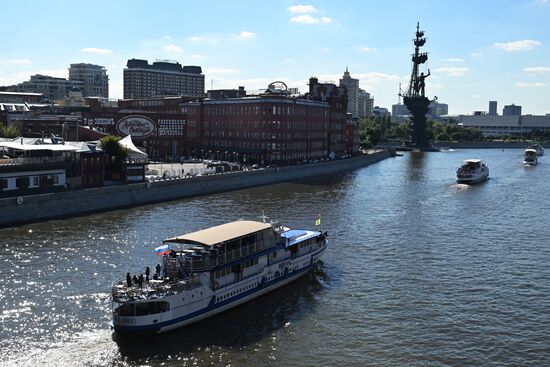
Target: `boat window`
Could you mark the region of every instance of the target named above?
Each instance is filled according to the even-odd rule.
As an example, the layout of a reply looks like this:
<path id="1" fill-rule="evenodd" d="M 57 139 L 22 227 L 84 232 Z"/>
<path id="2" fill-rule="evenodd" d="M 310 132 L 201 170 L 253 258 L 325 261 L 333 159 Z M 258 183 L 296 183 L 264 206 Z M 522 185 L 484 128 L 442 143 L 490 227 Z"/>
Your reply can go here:
<path id="1" fill-rule="evenodd" d="M 123 316 L 134 316 L 134 304 L 132 303 L 125 303 L 117 308 L 117 311 L 118 315 Z"/>
<path id="2" fill-rule="evenodd" d="M 145 303 L 136 303 L 135 306 L 136 316 L 140 316 L 165 312 L 169 311 L 169 303 L 167 302 L 147 302 Z"/>

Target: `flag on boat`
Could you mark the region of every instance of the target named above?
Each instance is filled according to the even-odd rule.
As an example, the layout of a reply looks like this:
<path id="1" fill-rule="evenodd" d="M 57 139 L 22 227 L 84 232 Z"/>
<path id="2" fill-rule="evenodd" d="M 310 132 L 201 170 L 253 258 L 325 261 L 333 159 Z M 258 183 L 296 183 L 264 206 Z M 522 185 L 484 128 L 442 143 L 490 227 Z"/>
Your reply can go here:
<path id="1" fill-rule="evenodd" d="M 320 214 L 319 214 L 316 220 L 315 225 L 317 226 L 321 225 L 321 218 Z"/>
<path id="2" fill-rule="evenodd" d="M 168 245 L 163 245 L 156 248 L 155 249 L 157 256 L 160 255 L 168 254 L 170 251 L 170 249 Z"/>

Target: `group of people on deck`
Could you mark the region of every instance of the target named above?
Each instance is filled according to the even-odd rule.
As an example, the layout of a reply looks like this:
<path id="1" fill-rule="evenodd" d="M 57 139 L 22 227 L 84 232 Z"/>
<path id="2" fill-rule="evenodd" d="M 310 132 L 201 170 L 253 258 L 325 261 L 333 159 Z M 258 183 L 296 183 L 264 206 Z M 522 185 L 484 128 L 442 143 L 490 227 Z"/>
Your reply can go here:
<path id="1" fill-rule="evenodd" d="M 130 272 L 127 273 L 126 278 L 127 287 L 129 288 L 133 286 L 137 287 L 142 288 L 144 283 L 148 283 L 150 279 L 150 269 L 148 265 L 145 270 L 145 277 L 143 273 L 131 275 Z M 161 279 L 161 265 L 157 264 L 155 268 L 155 274 L 153 275 L 153 279 Z"/>

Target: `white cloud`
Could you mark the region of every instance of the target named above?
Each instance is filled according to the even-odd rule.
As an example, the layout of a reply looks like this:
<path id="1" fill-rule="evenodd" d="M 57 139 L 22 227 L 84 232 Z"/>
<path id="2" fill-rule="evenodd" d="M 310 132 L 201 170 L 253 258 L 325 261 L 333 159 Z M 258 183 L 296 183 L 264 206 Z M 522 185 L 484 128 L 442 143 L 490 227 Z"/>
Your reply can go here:
<path id="1" fill-rule="evenodd" d="M 440 68 L 434 69 L 434 72 L 444 74 L 448 76 L 453 76 L 460 77 L 466 75 L 467 73 L 470 69 L 466 67 L 442 67 Z"/>
<path id="2" fill-rule="evenodd" d="M 193 43 L 205 43 L 216 44 L 219 42 L 219 38 L 220 34 L 211 35 L 205 34 L 203 35 L 195 35 L 187 38 L 187 40 Z"/>
<path id="3" fill-rule="evenodd" d="M 493 46 L 498 49 L 501 49 L 508 52 L 525 51 L 531 50 L 536 47 L 542 45 L 542 43 L 536 40 L 526 39 L 527 40 L 522 40 L 510 42 L 502 43 L 494 43 Z"/>
<path id="4" fill-rule="evenodd" d="M 483 95 L 481 94 L 474 94 L 476 95 L 472 95 L 472 97 L 478 99 L 483 97 Z"/>
<path id="5" fill-rule="evenodd" d="M 326 47 L 318 47 L 317 49 L 322 52 L 326 52 L 325 53 L 331 52 L 331 49 Z"/>
<path id="6" fill-rule="evenodd" d="M 319 23 L 319 19 L 317 18 L 315 18 L 310 15 L 299 15 L 301 16 L 296 16 L 291 18 L 290 21 L 291 23 L 308 24 L 315 24 Z"/>
<path id="7" fill-rule="evenodd" d="M 180 53 L 183 51 L 182 48 L 179 47 L 175 45 L 172 44 L 161 47 L 164 49 L 162 50 L 164 50 L 171 53 Z"/>
<path id="8" fill-rule="evenodd" d="M 12 59 L 8 60 L 9 63 L 19 65 L 28 65 L 32 63 L 32 61 L 26 58 L 22 59 Z"/>
<path id="9" fill-rule="evenodd" d="M 317 10 L 314 6 L 310 5 L 292 5 L 287 8 L 288 11 L 292 13 L 313 13 L 317 11 Z"/>
<path id="10" fill-rule="evenodd" d="M 353 48 L 355 49 L 362 52 L 373 52 L 377 50 L 375 48 L 371 48 L 366 46 L 357 46 Z"/>
<path id="11" fill-rule="evenodd" d="M 440 61 L 445 62 L 453 62 L 460 63 L 464 62 L 464 59 L 460 58 L 442 58 L 444 59 L 440 59 Z"/>
<path id="12" fill-rule="evenodd" d="M 233 37 L 234 40 L 241 41 L 248 40 L 252 39 L 256 37 L 256 33 L 251 32 L 247 31 L 242 31 L 237 35 Z"/>
<path id="13" fill-rule="evenodd" d="M 197 60 L 200 60 L 206 58 L 202 55 L 198 54 L 193 54 L 189 56 L 189 58 Z"/>
<path id="14" fill-rule="evenodd" d="M 480 57 L 484 55 L 481 53 L 476 52 L 472 52 L 470 55 L 473 57 Z"/>
<path id="15" fill-rule="evenodd" d="M 518 88 L 541 88 L 546 86 L 544 83 L 540 82 L 531 82 L 533 83 L 525 82 L 516 82 L 515 85 Z"/>
<path id="16" fill-rule="evenodd" d="M 290 21 L 291 23 L 304 24 L 321 24 L 319 23 L 326 24 L 331 23 L 334 21 L 329 17 L 323 17 L 317 18 L 307 14 L 303 15 L 297 16 L 291 18 Z"/>
<path id="17" fill-rule="evenodd" d="M 550 73 L 550 67 L 546 67 L 540 66 L 538 67 L 527 67 L 523 69 L 524 72 L 530 74 L 539 74 Z"/>
<path id="18" fill-rule="evenodd" d="M 206 75 L 217 75 L 234 74 L 239 73 L 242 71 L 240 69 L 230 68 L 204 68 L 202 72 Z"/>
<path id="19" fill-rule="evenodd" d="M 89 47 L 81 50 L 81 52 L 87 53 L 91 53 L 101 55 L 107 55 L 112 54 L 112 51 L 108 49 Z"/>

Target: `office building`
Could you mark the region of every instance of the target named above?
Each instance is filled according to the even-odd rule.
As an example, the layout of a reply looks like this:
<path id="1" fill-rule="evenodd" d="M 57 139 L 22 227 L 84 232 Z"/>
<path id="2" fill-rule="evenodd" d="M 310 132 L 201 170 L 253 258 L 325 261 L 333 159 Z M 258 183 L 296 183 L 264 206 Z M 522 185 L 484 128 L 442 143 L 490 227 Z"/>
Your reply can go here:
<path id="1" fill-rule="evenodd" d="M 82 97 L 99 97 L 108 98 L 109 94 L 109 79 L 105 68 L 102 66 L 86 63 L 76 63 L 70 65 L 69 72 L 69 80 L 83 83 L 82 84 Z"/>
<path id="2" fill-rule="evenodd" d="M 506 116 L 520 116 L 522 111 L 522 107 L 521 106 L 517 106 L 513 104 L 511 105 L 505 105 L 503 109 L 503 115 Z"/>
<path id="3" fill-rule="evenodd" d="M 406 105 L 399 103 L 400 104 L 396 104 L 392 105 L 392 117 L 404 116 L 408 116 L 410 115 L 410 111 L 408 109 Z"/>
<path id="4" fill-rule="evenodd" d="M 493 116 L 497 115 L 497 101 L 489 101 L 489 115 Z"/>
<path id="5" fill-rule="evenodd" d="M 205 79 L 200 66 L 182 66 L 180 63 L 171 61 L 156 61 L 149 65 L 148 60 L 132 59 L 127 61 L 127 68 L 124 69 L 124 99 L 144 98 L 158 96 L 184 96 L 203 97 L 205 88 Z"/>
<path id="6" fill-rule="evenodd" d="M 68 96 L 68 92 L 74 89 L 81 90 L 83 85 L 82 81 L 73 81 L 62 78 L 37 74 L 31 76 L 29 80 L 8 88 L 8 91 L 31 93 L 40 93 L 44 95 L 44 97 L 51 101 L 63 99 Z"/>
<path id="7" fill-rule="evenodd" d="M 550 115 L 496 115 L 481 114 L 477 115 L 459 115 L 459 124 L 465 127 L 475 128 L 480 129 L 484 136 L 497 137 L 509 136 L 522 137 L 526 137 L 535 129 L 543 131 L 550 131 Z"/>
<path id="8" fill-rule="evenodd" d="M 446 115 L 448 115 L 448 105 L 444 103 L 440 103 L 436 101 L 431 101 L 428 107 L 428 114 L 427 112 L 428 117 L 440 117 Z"/>

